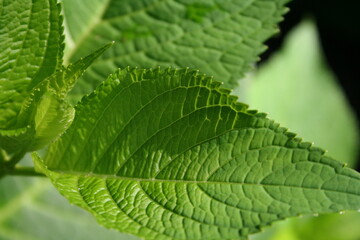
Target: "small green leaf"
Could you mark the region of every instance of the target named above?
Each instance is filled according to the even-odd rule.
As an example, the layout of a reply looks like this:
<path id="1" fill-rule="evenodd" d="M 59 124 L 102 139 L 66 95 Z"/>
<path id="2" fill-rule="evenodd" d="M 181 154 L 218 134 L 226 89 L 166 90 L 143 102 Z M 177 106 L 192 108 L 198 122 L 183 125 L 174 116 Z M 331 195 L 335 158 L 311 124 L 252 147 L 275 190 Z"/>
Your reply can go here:
<path id="1" fill-rule="evenodd" d="M 62 99 L 66 97 L 69 91 L 73 88 L 75 84 L 78 79 L 93 62 L 100 56 L 109 48 L 115 43 L 113 42 L 107 44 L 90 54 L 84 58 L 80 58 L 79 60 L 65 68 L 64 67 L 49 79 L 49 87 Z"/>
<path id="2" fill-rule="evenodd" d="M 1 148 L 12 154 L 23 152 L 27 152 L 40 149 L 64 132 L 71 123 L 74 116 L 74 111 L 73 107 L 53 93 L 49 92 L 35 91 L 39 93 L 32 95 L 31 102 L 28 111 L 22 115 L 27 115 L 28 117 L 22 116 L 19 118 L 30 124 L 25 127 L 9 130 L 4 130 L 0 131 L 0 144 Z"/>
<path id="3" fill-rule="evenodd" d="M 74 110 L 72 106 L 68 104 L 65 98 L 74 85 L 76 81 L 93 61 L 114 43 L 110 43 L 99 49 L 93 53 L 86 57 L 81 59 L 65 68 L 63 67 L 48 78 L 33 88 L 28 97 L 24 102 L 21 110 L 17 118 L 18 120 L 16 124 L 18 128 L 10 130 L 0 130 L 0 147 L 11 153 L 22 151 L 28 152 L 40 149 L 55 139 L 65 131 L 72 122 L 74 115 Z"/>
<path id="4" fill-rule="evenodd" d="M 324 151 L 298 139 L 263 114 L 247 110 L 247 106 L 236 102 L 236 97 L 229 95 L 229 90 L 220 88 L 218 83 L 191 70 L 159 70 L 124 69 L 113 75 L 77 106 L 74 122 L 62 137 L 52 144 L 43 162 L 37 155 L 33 155 L 37 169 L 49 176 L 59 191 L 73 203 L 86 209 L 96 216 L 97 220 L 107 227 L 134 234 L 147 239 L 247 239 L 248 235 L 257 232 L 264 226 L 281 219 L 301 214 L 335 212 L 347 209 L 360 209 L 360 174 L 325 156 Z"/>
<path id="5" fill-rule="evenodd" d="M 107 45 L 84 58 L 65 68 L 62 64 L 64 46 L 63 42 L 64 38 L 60 5 L 54 0 L 42 0 L 33 2 L 25 0 L 19 1 L 9 1 L 1 2 L 2 7 L 0 22 L 0 142 L 0 148 L 6 150 L 9 155 L 14 155 L 42 148 L 61 134 L 70 124 L 73 118 L 74 112 L 73 108 L 66 102 L 65 97 L 88 66 L 112 44 Z"/>
<path id="6" fill-rule="evenodd" d="M 71 123 L 74 117 L 74 110 L 72 106 L 68 105 L 65 101 L 58 98 L 54 95 L 49 93 L 43 95 L 36 110 L 35 119 L 34 117 L 35 125 L 35 133 L 34 140 L 30 147 L 29 146 L 29 151 L 33 150 L 40 149 L 57 137 L 67 129 Z"/>
<path id="7" fill-rule="evenodd" d="M 243 76 L 257 59 L 259 54 L 266 49 L 262 43 L 277 31 L 277 24 L 281 19 L 286 10 L 283 5 L 289 0 L 213 0 L 209 1 L 187 0 L 159 0 L 141 1 L 126 0 L 122 1 L 108 0 L 85 0 L 79 1 L 63 0 L 66 25 L 69 33 L 68 38 L 68 50 L 64 57 L 68 61 L 73 61 L 86 54 L 92 49 L 114 40 L 119 43 L 96 61 L 88 70 L 75 88 L 73 92 L 78 97 L 90 92 L 111 73 L 117 68 L 124 68 L 128 66 L 136 66 L 144 68 L 161 66 L 166 67 L 189 67 L 198 69 L 207 74 L 223 80 L 227 86 L 234 86 L 237 80 Z"/>

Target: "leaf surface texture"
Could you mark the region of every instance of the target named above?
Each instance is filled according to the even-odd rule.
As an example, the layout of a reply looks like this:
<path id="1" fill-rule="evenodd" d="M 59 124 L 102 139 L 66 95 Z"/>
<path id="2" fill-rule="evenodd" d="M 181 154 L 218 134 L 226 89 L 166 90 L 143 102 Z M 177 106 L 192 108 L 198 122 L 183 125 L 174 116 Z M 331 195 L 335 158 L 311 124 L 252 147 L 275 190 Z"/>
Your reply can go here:
<path id="1" fill-rule="evenodd" d="M 68 44 L 69 48 L 65 55 L 66 61 L 73 61 L 86 54 L 89 49 L 96 48 L 110 41 L 114 41 L 118 43 L 90 67 L 72 93 L 78 98 L 84 94 L 90 92 L 111 73 L 118 67 L 136 66 L 144 68 L 161 66 L 166 67 L 189 67 L 198 69 L 207 74 L 223 80 L 229 86 L 234 86 L 236 81 L 243 76 L 257 59 L 259 54 L 265 49 L 262 43 L 277 31 L 276 25 L 280 20 L 285 11 L 284 5 L 288 0 L 246 0 L 242 1 L 232 0 L 214 0 L 208 1 L 186 0 L 165 0 L 135 1 L 129 0 L 123 1 L 101 0 L 81 1 L 63 0 L 66 23 L 69 34 Z M 76 12 L 81 11 L 82 15 Z"/>
<path id="2" fill-rule="evenodd" d="M 32 1 L 28 0 L 12 1 L 5 1 L 1 0 L 0 5 L 2 6 L 0 20 L 0 124 L 0 128 L 4 129 L 16 126 L 16 117 L 20 110 L 29 92 L 34 86 L 53 73 L 62 63 L 63 44 L 62 25 L 62 18 L 60 15 L 60 9 L 55 0 L 45 1 Z"/>
<path id="3" fill-rule="evenodd" d="M 107 227 L 134 234 L 147 239 L 247 239 L 248 234 L 258 232 L 260 228 L 280 219 L 301 214 L 335 212 L 346 209 L 360 209 L 360 174 L 323 155 L 324 151 L 300 140 L 261 113 L 248 110 L 246 105 L 236 102 L 236 97 L 229 95 L 229 91 L 219 87 L 219 83 L 193 70 L 156 69 L 148 70 L 127 68 L 119 71 L 110 77 L 76 107 L 76 115 L 73 123 L 63 136 L 51 146 L 43 161 L 34 155 L 38 169 L 48 175 L 60 192 L 72 202 L 90 211 Z"/>

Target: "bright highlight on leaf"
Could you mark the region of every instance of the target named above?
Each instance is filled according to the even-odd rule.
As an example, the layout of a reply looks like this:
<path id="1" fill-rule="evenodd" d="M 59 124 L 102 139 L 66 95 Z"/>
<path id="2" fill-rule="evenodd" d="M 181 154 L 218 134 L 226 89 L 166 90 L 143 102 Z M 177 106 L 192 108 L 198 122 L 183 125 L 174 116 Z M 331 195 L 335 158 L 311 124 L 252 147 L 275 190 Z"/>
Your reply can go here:
<path id="1" fill-rule="evenodd" d="M 360 208 L 360 174 L 325 156 L 324 151 L 300 140 L 261 113 L 247 110 L 247 106 L 236 102 L 236 97 L 229 95 L 229 91 L 222 88 L 210 78 L 190 70 L 159 69 L 149 70 L 127 68 L 119 71 L 110 77 L 76 107 L 76 115 L 73 123 L 63 136 L 51 146 L 44 160 L 34 155 L 38 169 L 49 176 L 59 191 L 73 203 L 86 209 L 95 215 L 99 222 L 108 227 L 140 236 L 146 239 L 246 239 L 248 235 L 277 220 L 301 214 L 333 212 Z"/>

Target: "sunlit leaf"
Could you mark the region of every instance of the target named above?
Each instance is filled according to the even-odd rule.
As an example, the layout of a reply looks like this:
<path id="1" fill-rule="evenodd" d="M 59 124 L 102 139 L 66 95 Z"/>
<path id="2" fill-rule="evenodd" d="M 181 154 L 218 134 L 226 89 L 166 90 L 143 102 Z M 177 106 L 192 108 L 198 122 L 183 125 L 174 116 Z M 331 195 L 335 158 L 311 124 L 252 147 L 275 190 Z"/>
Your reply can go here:
<path id="1" fill-rule="evenodd" d="M 140 236 L 146 239 L 247 239 L 248 234 L 258 232 L 260 228 L 281 219 L 301 214 L 335 212 L 346 209 L 360 209 L 360 174 L 324 155 L 324 151 L 298 139 L 263 114 L 248 110 L 246 105 L 236 102 L 236 97 L 229 95 L 229 91 L 219 87 L 219 83 L 194 71 L 169 69 L 161 70 L 124 69 L 115 73 L 77 106 L 74 122 L 62 137 L 51 146 L 44 162 L 34 155 L 38 170 L 49 176 L 59 191 L 72 202 L 90 211 L 105 226 Z"/>

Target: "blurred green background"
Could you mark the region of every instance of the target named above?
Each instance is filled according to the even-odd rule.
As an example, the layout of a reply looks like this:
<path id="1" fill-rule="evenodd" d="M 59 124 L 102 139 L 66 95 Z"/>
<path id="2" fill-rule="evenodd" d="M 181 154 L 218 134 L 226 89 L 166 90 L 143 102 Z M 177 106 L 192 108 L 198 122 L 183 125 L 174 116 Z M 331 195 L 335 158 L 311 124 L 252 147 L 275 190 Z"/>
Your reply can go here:
<path id="1" fill-rule="evenodd" d="M 311 17 L 315 21 L 318 31 L 320 46 L 323 52 L 324 58 L 336 77 L 337 81 L 345 92 L 347 98 L 355 111 L 359 120 L 360 113 L 359 88 L 355 85 L 360 79 L 358 72 L 359 65 L 360 45 L 360 17 L 359 13 L 360 5 L 360 1 L 356 0 L 345 0 L 341 1 L 335 0 L 329 0 L 325 1 L 319 0 L 292 0 L 287 5 L 290 10 L 285 16 L 285 20 L 280 23 L 281 32 L 276 36 L 272 38 L 266 43 L 270 48 L 262 54 L 260 64 L 266 63 L 271 56 L 278 51 L 281 47 L 288 33 L 306 17 Z M 360 161 L 357 166 L 360 168 Z"/>

